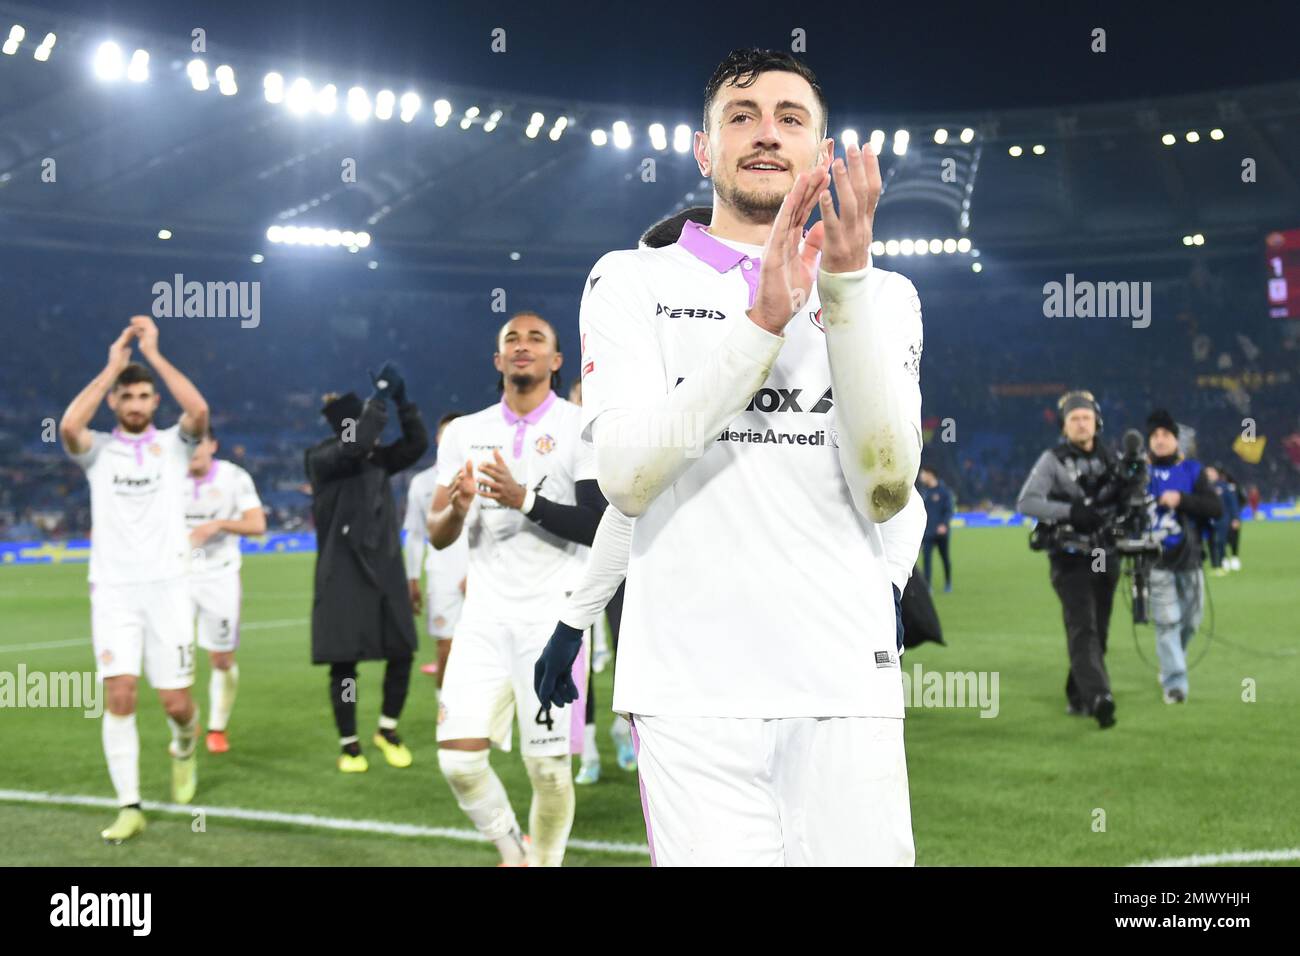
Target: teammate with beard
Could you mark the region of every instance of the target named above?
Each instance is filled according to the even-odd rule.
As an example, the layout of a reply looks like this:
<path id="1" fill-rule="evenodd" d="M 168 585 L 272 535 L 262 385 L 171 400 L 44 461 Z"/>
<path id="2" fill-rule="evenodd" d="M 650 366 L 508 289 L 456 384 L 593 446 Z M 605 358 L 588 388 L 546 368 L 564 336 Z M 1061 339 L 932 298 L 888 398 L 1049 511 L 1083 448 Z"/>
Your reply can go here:
<path id="1" fill-rule="evenodd" d="M 158 328 L 150 317 L 137 314 L 110 347 L 107 364 L 67 407 L 59 426 L 64 449 L 86 473 L 90 488 L 93 532 L 89 568 L 93 647 L 106 701 L 102 725 L 103 748 L 120 809 L 115 822 L 100 834 L 107 842 L 122 843 L 145 829 L 139 787 L 139 738 L 136 726 L 137 684 L 142 671 L 158 694 L 171 731 L 172 801 L 185 804 L 193 800 L 197 779 L 195 749 L 200 717 L 190 691 L 194 678 L 195 642 L 186 574 L 188 545 L 184 498 L 188 460 L 208 425 L 208 406 L 195 386 L 160 353 Z M 177 425 L 159 430 L 152 422 L 162 399 L 149 368 L 130 362 L 133 341 L 183 410 Z M 88 426 L 105 398 L 118 423 L 111 433 L 94 430 Z"/>

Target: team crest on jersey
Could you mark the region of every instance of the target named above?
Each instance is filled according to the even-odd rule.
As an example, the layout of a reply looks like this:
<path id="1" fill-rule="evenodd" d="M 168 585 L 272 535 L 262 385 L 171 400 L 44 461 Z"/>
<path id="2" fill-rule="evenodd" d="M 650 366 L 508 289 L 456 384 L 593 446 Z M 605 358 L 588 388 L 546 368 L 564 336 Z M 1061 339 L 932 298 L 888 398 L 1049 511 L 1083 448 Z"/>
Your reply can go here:
<path id="1" fill-rule="evenodd" d="M 99 659 L 102 664 L 106 666 L 110 665 L 113 662 L 114 656 L 111 649 L 104 649 L 99 655 Z"/>
<path id="2" fill-rule="evenodd" d="M 161 455 L 162 451 L 161 446 L 156 443 L 151 443 L 148 447 L 149 452 L 156 457 Z"/>
<path id="3" fill-rule="evenodd" d="M 556 446 L 556 441 L 551 435 L 547 434 L 536 439 L 534 447 L 538 454 L 543 455 L 550 453 Z"/>
<path id="4" fill-rule="evenodd" d="M 822 309 L 820 308 L 813 312 L 808 313 L 812 322 L 820 331 L 825 332 L 824 324 L 822 316 Z"/>
<path id="5" fill-rule="evenodd" d="M 447 716 L 447 709 L 444 703 L 440 703 L 438 709 L 437 718 L 437 722 L 439 725 L 443 723 Z"/>

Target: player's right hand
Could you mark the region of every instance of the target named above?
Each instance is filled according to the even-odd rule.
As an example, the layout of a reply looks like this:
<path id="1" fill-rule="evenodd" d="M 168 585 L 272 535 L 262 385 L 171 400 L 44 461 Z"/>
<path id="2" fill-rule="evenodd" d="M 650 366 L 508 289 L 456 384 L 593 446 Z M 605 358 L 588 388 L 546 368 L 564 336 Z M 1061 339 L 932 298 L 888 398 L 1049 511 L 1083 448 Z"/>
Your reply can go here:
<path id="1" fill-rule="evenodd" d="M 809 300 L 817 272 L 818 247 L 803 243 L 803 226 L 830 183 L 829 164 L 833 151 L 833 139 L 825 140 L 826 161 L 813 169 L 800 174 L 781 205 L 762 253 L 759 280 L 753 305 L 746 314 L 759 326 L 775 334 L 781 334 L 791 319 Z"/>
<path id="2" fill-rule="evenodd" d="M 127 326 L 110 347 L 108 355 L 108 364 L 114 373 L 119 373 L 130 363 L 132 350 L 132 341 L 138 336 L 138 329 L 133 326 Z"/>
<path id="3" fill-rule="evenodd" d="M 451 486 L 450 503 L 455 513 L 462 518 L 466 515 L 477 491 L 477 485 L 474 475 L 473 461 L 466 461 L 465 466 L 461 470 L 455 483 Z"/>
<path id="4" fill-rule="evenodd" d="M 573 666 L 582 645 L 583 632 L 560 621 L 535 665 L 534 674 L 534 689 L 543 708 L 564 706 L 577 700 L 579 693 L 572 674 Z"/>
<path id="5" fill-rule="evenodd" d="M 408 586 L 410 599 L 414 613 L 419 614 L 421 610 L 423 597 L 418 577 L 417 579 L 408 579 Z"/>

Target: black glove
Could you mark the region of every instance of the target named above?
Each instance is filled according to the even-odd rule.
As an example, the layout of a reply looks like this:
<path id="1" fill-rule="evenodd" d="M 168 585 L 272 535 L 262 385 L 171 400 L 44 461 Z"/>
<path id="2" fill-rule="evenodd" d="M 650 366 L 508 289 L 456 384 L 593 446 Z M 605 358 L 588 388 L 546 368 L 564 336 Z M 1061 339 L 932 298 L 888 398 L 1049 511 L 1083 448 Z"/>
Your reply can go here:
<path id="1" fill-rule="evenodd" d="M 1070 507 L 1069 522 L 1075 530 L 1086 534 L 1098 530 L 1103 525 L 1103 518 L 1100 512 L 1095 508 L 1085 504 L 1081 501 L 1073 501 Z"/>
<path id="2" fill-rule="evenodd" d="M 374 395 L 382 399 L 392 399 L 400 406 L 406 404 L 405 383 L 396 365 L 390 361 L 385 363 L 377 373 L 370 373 L 375 389 Z"/>
<path id="3" fill-rule="evenodd" d="M 572 676 L 573 665 L 582 646 L 582 631 L 560 622 L 557 626 L 535 665 L 534 674 L 534 688 L 544 710 L 552 706 L 561 707 L 578 700 L 579 693 Z"/>

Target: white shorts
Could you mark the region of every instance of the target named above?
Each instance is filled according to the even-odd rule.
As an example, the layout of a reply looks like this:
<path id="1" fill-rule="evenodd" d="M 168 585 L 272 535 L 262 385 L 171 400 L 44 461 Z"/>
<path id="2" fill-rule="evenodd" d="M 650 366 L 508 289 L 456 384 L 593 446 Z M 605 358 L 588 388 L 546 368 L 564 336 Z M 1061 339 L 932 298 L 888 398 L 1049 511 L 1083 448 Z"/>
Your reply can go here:
<path id="1" fill-rule="evenodd" d="M 914 859 L 902 719 L 862 717 L 756 719 L 635 716 L 631 724 L 640 777 L 642 803 L 653 866 L 912 866 Z"/>
<path id="2" fill-rule="evenodd" d="M 430 636 L 440 640 L 450 639 L 459 621 L 464 601 L 464 595 L 457 585 L 446 589 L 435 588 L 428 591 L 426 597 L 426 624 L 427 632 Z"/>
<path id="3" fill-rule="evenodd" d="M 585 643 L 573 665 L 573 678 L 581 694 L 577 701 L 564 708 L 552 708 L 546 718 L 533 686 L 535 665 L 555 626 L 498 622 L 462 623 L 456 632 L 439 697 L 437 741 L 486 738 L 503 751 L 511 750 L 512 716 L 518 716 L 523 756 L 555 756 L 582 753 L 586 699 L 587 649 Z"/>
<path id="4" fill-rule="evenodd" d="M 194 576 L 190 578 L 191 620 L 197 619 L 197 642 L 199 647 L 209 651 L 232 652 L 239 647 L 241 598 L 242 587 L 239 568 L 217 575 Z"/>
<path id="5" fill-rule="evenodd" d="M 142 671 L 155 689 L 164 690 L 188 688 L 193 684 L 195 661 L 194 633 L 191 622 L 188 581 L 184 578 L 128 585 L 91 584 L 92 641 L 100 679 L 125 675 L 141 676 Z"/>

